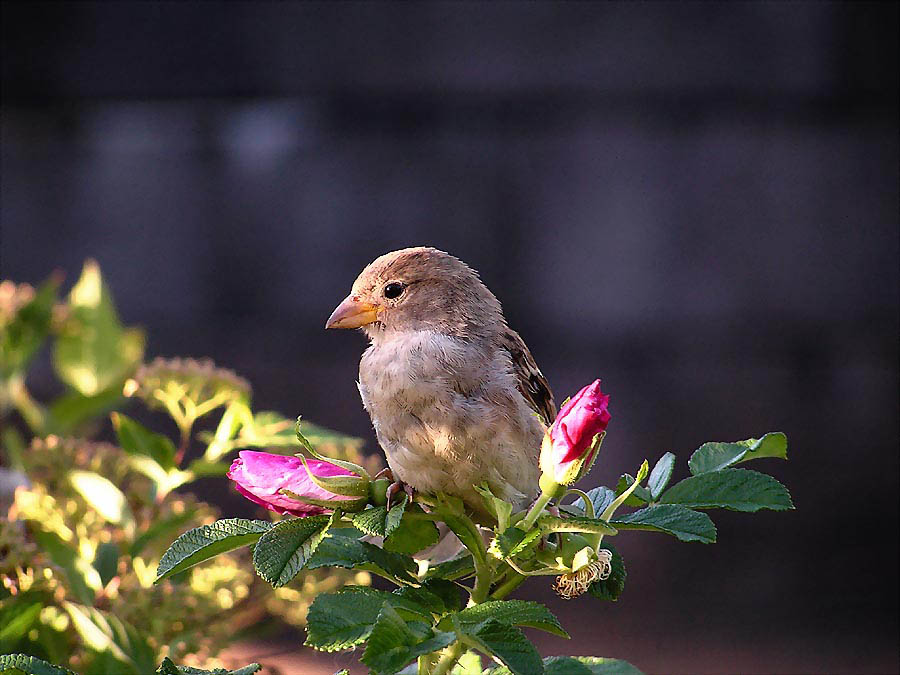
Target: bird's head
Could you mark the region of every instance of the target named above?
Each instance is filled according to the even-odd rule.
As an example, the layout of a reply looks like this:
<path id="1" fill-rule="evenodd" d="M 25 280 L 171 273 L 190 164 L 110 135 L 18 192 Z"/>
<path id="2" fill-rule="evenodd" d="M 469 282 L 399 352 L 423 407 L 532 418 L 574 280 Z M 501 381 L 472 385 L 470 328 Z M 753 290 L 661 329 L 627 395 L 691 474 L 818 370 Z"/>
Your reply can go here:
<path id="1" fill-rule="evenodd" d="M 484 337 L 501 328 L 504 322 L 500 303 L 479 279 L 475 271 L 456 257 L 431 247 L 417 247 L 398 250 L 381 256 L 368 265 L 354 282 L 351 292 L 337 307 L 326 322 L 326 328 L 364 328 L 371 338 L 394 332 L 430 330 L 463 338 Z"/>

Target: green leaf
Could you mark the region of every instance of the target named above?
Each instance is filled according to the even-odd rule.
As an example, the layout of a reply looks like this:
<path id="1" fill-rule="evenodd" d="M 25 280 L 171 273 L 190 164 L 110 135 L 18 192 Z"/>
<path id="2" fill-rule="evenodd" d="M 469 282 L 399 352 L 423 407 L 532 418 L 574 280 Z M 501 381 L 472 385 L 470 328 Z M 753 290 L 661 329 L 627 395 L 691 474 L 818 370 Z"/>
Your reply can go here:
<path id="1" fill-rule="evenodd" d="M 14 374 L 23 372 L 39 349 L 50 329 L 53 308 L 61 279 L 59 275 L 54 275 L 39 288 L 31 300 L 19 308 L 12 322 L 6 325 L 0 325 L 0 379 L 8 379 Z"/>
<path id="2" fill-rule="evenodd" d="M 22 601 L 15 602 L 10 607 L 4 606 L 0 608 L 0 649 L 5 651 L 8 645 L 13 645 L 26 635 L 38 617 L 42 608 L 42 601 L 31 602 L 33 598 Z M 9 601 L 4 599 L 4 603 Z"/>
<path id="3" fill-rule="evenodd" d="M 256 570 L 262 578 L 277 588 L 283 586 L 292 580 L 304 567 L 322 540 L 333 518 L 328 516 L 313 516 L 302 518 L 297 518 L 280 521 L 260 538 L 253 551 L 253 562 Z"/>
<path id="4" fill-rule="evenodd" d="M 421 587 L 406 586 L 395 590 L 393 594 L 413 601 L 426 608 L 434 614 L 440 616 L 453 611 L 457 611 L 462 608 L 459 586 L 450 581 L 439 579 L 426 580 Z"/>
<path id="5" fill-rule="evenodd" d="M 128 531 L 134 527 L 134 519 L 125 496 L 118 487 L 106 478 L 97 473 L 86 471 L 70 471 L 69 480 L 74 489 L 84 498 L 86 502 L 108 522 L 121 526 Z"/>
<path id="6" fill-rule="evenodd" d="M 486 508 L 491 515 L 497 520 L 499 529 L 507 529 L 512 511 L 512 505 L 508 502 L 495 496 L 486 482 L 480 486 L 473 486 L 476 491 L 481 495 Z"/>
<path id="7" fill-rule="evenodd" d="M 660 495 L 669 483 L 673 470 L 675 462 L 675 455 L 670 452 L 666 452 L 658 461 L 649 475 L 647 486 L 653 501 L 657 500 Z"/>
<path id="8" fill-rule="evenodd" d="M 83 559 L 76 548 L 54 533 L 34 529 L 33 535 L 40 548 L 49 556 L 53 563 L 62 568 L 69 582 L 68 589 L 77 600 L 85 604 L 93 604 L 95 592 L 102 588 L 99 574 L 90 562 Z"/>
<path id="9" fill-rule="evenodd" d="M 617 601 L 624 588 L 626 577 L 626 572 L 624 561 L 617 551 L 615 547 L 605 541 L 600 548 L 609 550 L 612 554 L 611 567 L 611 571 L 610 575 L 606 580 L 596 581 L 589 587 L 589 593 L 598 599 L 610 601 Z"/>
<path id="10" fill-rule="evenodd" d="M 400 501 L 389 510 L 384 506 L 370 508 L 357 513 L 351 518 L 355 527 L 369 535 L 387 537 L 399 526 L 408 502 L 408 497 L 404 492 Z"/>
<path id="11" fill-rule="evenodd" d="M 644 530 L 662 532 L 672 535 L 685 542 L 696 541 L 704 543 L 714 543 L 716 539 L 716 529 L 712 521 L 705 513 L 697 512 L 680 505 L 672 504 L 658 504 L 621 516 L 613 518 L 612 522 L 618 530 Z"/>
<path id="12" fill-rule="evenodd" d="M 27 450 L 24 439 L 17 429 L 7 426 L 0 431 L 0 447 L 3 451 L 2 456 L 5 466 L 9 469 L 20 472 L 24 474 L 26 469 L 24 462 L 24 457 Z"/>
<path id="13" fill-rule="evenodd" d="M 211 461 L 203 458 L 199 458 L 190 462 L 187 468 L 187 473 L 191 474 L 193 478 L 197 478 L 211 476 L 216 476 L 220 477 L 225 475 L 230 468 L 230 464 L 225 462 Z"/>
<path id="14" fill-rule="evenodd" d="M 395 673 L 408 663 L 420 655 L 439 650 L 453 643 L 457 639 L 454 632 L 440 632 L 436 634 L 426 625 L 417 622 L 413 625 L 417 630 L 413 630 L 387 602 L 378 614 L 361 661 L 370 667 L 373 673 Z"/>
<path id="15" fill-rule="evenodd" d="M 119 547 L 117 543 L 112 541 L 101 542 L 97 547 L 93 564 L 100 576 L 101 584 L 104 588 L 117 573 L 118 563 L 120 555 Z"/>
<path id="16" fill-rule="evenodd" d="M 735 464 L 755 459 L 769 457 L 787 459 L 787 440 L 785 434 L 778 432 L 769 432 L 759 439 L 750 439 L 734 443 L 712 442 L 706 443 L 693 453 L 688 463 L 692 475 L 698 475 L 724 469 Z"/>
<path id="17" fill-rule="evenodd" d="M 35 657 L 23 654 L 4 654 L 0 656 L 0 674 L 5 675 L 52 675 L 77 675 L 72 671 L 64 667 L 54 665 Z"/>
<path id="18" fill-rule="evenodd" d="M 255 663 L 233 670 L 222 668 L 215 668 L 211 670 L 206 670 L 188 666 L 177 666 L 170 658 L 166 657 L 156 671 L 156 675 L 252 675 L 261 670 L 260 664 Z"/>
<path id="19" fill-rule="evenodd" d="M 456 558 L 430 566 L 425 575 L 425 579 L 443 579 L 452 581 L 465 578 L 474 574 L 474 562 L 471 554 L 465 554 Z"/>
<path id="20" fill-rule="evenodd" d="M 399 584 L 417 582 L 416 574 L 418 567 L 410 557 L 387 551 L 366 542 L 328 533 L 307 563 L 306 568 L 311 569 L 326 567 L 339 567 L 349 569 L 360 569 L 370 571 L 392 580 Z"/>
<path id="21" fill-rule="evenodd" d="M 152 458 L 166 471 L 176 468 L 175 460 L 176 450 L 170 439 L 164 435 L 153 432 L 134 420 L 119 413 L 112 413 L 111 418 L 119 443 L 124 450 L 131 455 L 140 455 Z"/>
<path id="22" fill-rule="evenodd" d="M 107 654 L 118 662 L 129 667 L 129 672 L 138 675 L 153 672 L 156 661 L 155 652 L 133 626 L 129 625 L 113 615 L 94 608 L 63 601 L 63 606 L 72 621 L 73 625 L 87 647 L 101 654 Z"/>
<path id="23" fill-rule="evenodd" d="M 649 490 L 639 484 L 629 497 L 623 502 L 627 506 L 638 507 L 653 501 L 653 497 Z M 616 496 L 620 495 L 628 489 L 635 481 L 634 477 L 629 474 L 622 474 L 618 481 L 615 490 Z"/>
<path id="24" fill-rule="evenodd" d="M 563 628 L 556 617 L 544 606 L 536 602 L 520 600 L 492 600 L 466 608 L 453 617 L 464 627 L 476 625 L 488 620 L 494 620 L 504 624 L 525 626 L 542 630 L 564 638 L 569 638 L 568 634 Z"/>
<path id="25" fill-rule="evenodd" d="M 142 359 L 144 347 L 144 336 L 141 330 L 122 328 L 108 291 L 103 283 L 98 264 L 90 259 L 85 264 L 81 277 L 69 294 L 69 304 L 71 314 L 54 346 L 53 361 L 57 373 L 62 380 L 85 396 L 93 396 L 122 383 Z"/>
<path id="26" fill-rule="evenodd" d="M 336 593 L 320 594 L 310 607 L 307 619 L 307 633 L 306 645 L 321 651 L 335 651 L 352 648 L 366 641 L 371 633 L 378 616 L 385 604 L 389 605 L 404 619 L 427 622 L 432 620 L 430 611 L 413 601 L 388 592 L 367 587 L 349 586 Z"/>
<path id="27" fill-rule="evenodd" d="M 217 426 L 214 434 L 197 434 L 208 444 L 202 459 L 209 462 L 216 462 L 224 455 L 230 452 L 234 447 L 231 441 L 237 432 L 249 422 L 252 427 L 253 416 L 247 401 L 243 397 L 230 402 L 223 413 Z"/>
<path id="28" fill-rule="evenodd" d="M 779 482 L 771 476 L 750 470 L 731 468 L 686 478 L 665 491 L 660 499 L 660 503 L 679 504 L 692 508 L 723 508 L 751 513 L 765 508 L 778 511 L 794 509 L 788 490 Z"/>
<path id="29" fill-rule="evenodd" d="M 570 516 L 563 518 L 547 514 L 540 516 L 537 521 L 540 531 L 545 534 L 552 532 L 574 532 L 613 535 L 617 533 L 616 529 L 600 518 L 591 518 L 580 516 Z"/>
<path id="30" fill-rule="evenodd" d="M 595 516 L 602 514 L 605 510 L 616 498 L 616 492 L 605 486 L 600 486 L 589 490 L 586 494 L 590 499 L 593 506 Z M 579 498 L 571 506 L 579 509 L 582 514 L 586 511 L 583 499 Z"/>
<path id="31" fill-rule="evenodd" d="M 227 409 L 215 433 L 201 432 L 197 434 L 198 438 L 209 445 L 206 452 L 206 459 L 214 460 L 237 449 L 254 447 L 267 448 L 298 448 L 302 446 L 295 432 L 296 420 L 286 418 L 276 412 L 264 411 L 252 414 L 242 402 L 232 409 L 233 415 Z M 357 450 L 363 446 L 363 440 L 347 436 L 304 421 L 302 425 L 304 438 L 321 452 L 327 455 L 333 455 L 350 450 Z"/>
<path id="32" fill-rule="evenodd" d="M 518 527 L 513 526 L 508 528 L 497 537 L 491 544 L 491 552 L 503 559 L 519 555 L 533 543 L 543 535 L 540 529 L 533 529 L 528 532 L 524 531 Z"/>
<path id="33" fill-rule="evenodd" d="M 437 543 L 440 538 L 440 533 L 434 522 L 417 516 L 425 512 L 416 504 L 411 504 L 403 515 L 400 525 L 383 541 L 383 549 L 397 553 L 415 554 Z"/>
<path id="34" fill-rule="evenodd" d="M 545 675 L 642 675 L 641 671 L 624 660 L 596 657 L 578 657 L 558 656 L 544 658 Z"/>
<path id="35" fill-rule="evenodd" d="M 73 435 L 76 430 L 89 421 L 104 414 L 118 405 L 123 399 L 122 388 L 118 384 L 93 396 L 86 396 L 75 390 L 71 390 L 56 399 L 49 407 L 49 428 L 58 435 Z"/>
<path id="36" fill-rule="evenodd" d="M 192 529 L 178 537 L 163 555 L 157 570 L 157 582 L 176 574 L 218 555 L 256 542 L 264 534 L 274 526 L 270 522 L 236 518 L 217 521 L 210 525 L 205 525 Z"/>
<path id="37" fill-rule="evenodd" d="M 479 645 L 479 649 L 489 655 L 496 657 L 506 666 L 513 675 L 538 675 L 544 672 L 543 665 L 539 654 L 534 646 L 517 627 L 490 619 L 484 622 L 471 627 L 462 627 L 466 637 Z"/>
<path id="38" fill-rule="evenodd" d="M 175 468 L 166 471 L 153 458 L 143 455 L 130 455 L 128 459 L 128 464 L 133 470 L 150 478 L 155 484 L 157 499 L 161 499 L 174 489 L 194 479 L 193 473 Z"/>

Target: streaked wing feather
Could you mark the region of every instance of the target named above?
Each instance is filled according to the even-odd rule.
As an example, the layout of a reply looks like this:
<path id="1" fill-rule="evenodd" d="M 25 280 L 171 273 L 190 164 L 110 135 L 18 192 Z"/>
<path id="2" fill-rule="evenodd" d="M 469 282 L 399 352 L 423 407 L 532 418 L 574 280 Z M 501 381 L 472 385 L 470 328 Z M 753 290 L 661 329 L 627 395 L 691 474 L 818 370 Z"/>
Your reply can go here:
<path id="1" fill-rule="evenodd" d="M 535 412 L 539 414 L 545 424 L 549 426 L 556 417 L 556 409 L 549 384 L 537 365 L 527 346 L 517 332 L 507 327 L 501 338 L 502 346 L 510 353 L 514 371 L 516 376 L 518 389 Z"/>

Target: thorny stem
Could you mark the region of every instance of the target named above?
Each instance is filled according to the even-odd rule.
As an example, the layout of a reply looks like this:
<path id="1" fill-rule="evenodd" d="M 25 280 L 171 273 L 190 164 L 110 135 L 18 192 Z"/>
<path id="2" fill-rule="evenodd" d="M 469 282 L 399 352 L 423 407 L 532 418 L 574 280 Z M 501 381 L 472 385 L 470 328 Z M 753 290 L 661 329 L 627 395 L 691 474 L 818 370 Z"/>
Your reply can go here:
<path id="1" fill-rule="evenodd" d="M 444 654 L 439 661 L 432 672 L 432 675 L 445 675 L 451 671 L 453 667 L 466 650 L 466 646 L 461 640 L 457 640 Z"/>
<path id="2" fill-rule="evenodd" d="M 574 488 L 569 488 L 565 494 L 564 497 L 570 494 L 574 494 L 581 498 L 585 506 L 585 515 L 592 519 L 596 517 L 593 503 L 587 494 L 582 490 Z"/>
<path id="3" fill-rule="evenodd" d="M 497 588 L 490 596 L 490 599 L 495 600 L 501 600 L 523 583 L 527 577 L 522 575 L 515 571 L 514 574 L 501 584 Z"/>
<path id="4" fill-rule="evenodd" d="M 525 530 L 526 532 L 531 529 L 540 514 L 553 497 L 553 495 L 543 491 L 535 503 L 529 511 L 521 523 L 521 529 Z"/>

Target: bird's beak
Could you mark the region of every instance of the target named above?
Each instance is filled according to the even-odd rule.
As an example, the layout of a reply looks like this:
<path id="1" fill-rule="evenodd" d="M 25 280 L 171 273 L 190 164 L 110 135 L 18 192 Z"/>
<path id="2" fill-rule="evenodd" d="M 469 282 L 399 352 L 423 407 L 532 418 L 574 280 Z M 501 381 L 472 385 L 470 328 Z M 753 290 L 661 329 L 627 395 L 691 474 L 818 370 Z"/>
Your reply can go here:
<path id="1" fill-rule="evenodd" d="M 381 307 L 361 301 L 351 295 L 344 299 L 335 309 L 325 324 L 325 328 L 349 329 L 356 328 L 375 322 L 377 318 L 377 312 Z"/>

